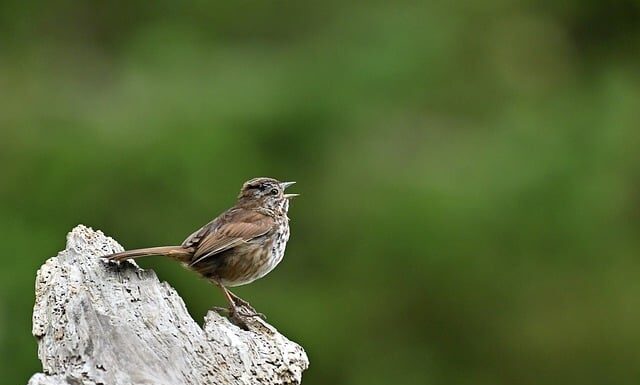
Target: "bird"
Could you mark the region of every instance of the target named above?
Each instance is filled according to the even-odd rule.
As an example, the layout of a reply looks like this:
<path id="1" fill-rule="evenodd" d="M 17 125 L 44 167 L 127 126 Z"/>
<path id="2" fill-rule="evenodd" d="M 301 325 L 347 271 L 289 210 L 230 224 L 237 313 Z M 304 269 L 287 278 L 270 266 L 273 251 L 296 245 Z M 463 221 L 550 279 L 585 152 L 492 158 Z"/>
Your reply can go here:
<path id="1" fill-rule="evenodd" d="M 257 316 L 264 318 L 263 314 L 257 313 L 251 305 L 231 292 L 228 288 L 248 284 L 267 275 L 282 261 L 290 234 L 288 212 L 290 199 L 299 195 L 284 191 L 296 182 L 281 182 L 273 178 L 265 177 L 258 177 L 249 180 L 243 184 L 234 206 L 230 208 L 191 234 L 179 246 L 161 246 L 124 251 L 102 257 L 109 261 L 121 261 L 150 256 L 164 256 L 178 261 L 214 284 L 222 291 L 229 306 L 227 309 L 213 308 L 220 311 L 225 310 L 231 320 L 243 328 L 249 330 L 243 318 Z"/>

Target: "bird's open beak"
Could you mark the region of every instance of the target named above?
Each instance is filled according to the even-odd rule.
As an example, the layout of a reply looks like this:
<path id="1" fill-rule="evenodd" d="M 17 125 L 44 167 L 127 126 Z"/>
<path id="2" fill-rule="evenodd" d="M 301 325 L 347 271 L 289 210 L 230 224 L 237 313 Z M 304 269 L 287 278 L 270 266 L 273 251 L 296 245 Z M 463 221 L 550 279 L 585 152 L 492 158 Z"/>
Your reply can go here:
<path id="1" fill-rule="evenodd" d="M 280 183 L 281 188 L 284 190 L 296 183 L 296 182 L 291 181 L 293 182 L 284 182 Z M 284 197 L 288 199 L 298 196 L 300 195 L 298 194 L 293 193 L 291 194 L 284 194 Z"/>

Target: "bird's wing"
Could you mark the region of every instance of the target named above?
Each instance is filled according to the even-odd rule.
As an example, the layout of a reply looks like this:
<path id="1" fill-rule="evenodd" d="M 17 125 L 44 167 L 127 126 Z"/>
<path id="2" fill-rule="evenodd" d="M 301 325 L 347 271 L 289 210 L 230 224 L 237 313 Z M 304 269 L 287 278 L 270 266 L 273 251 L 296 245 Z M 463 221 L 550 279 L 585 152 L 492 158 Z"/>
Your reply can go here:
<path id="1" fill-rule="evenodd" d="M 206 226 L 200 231 L 191 236 L 191 245 L 195 247 L 195 252 L 192 259 L 191 266 L 205 259 L 249 241 L 253 239 L 267 234 L 273 229 L 274 221 L 272 217 L 250 210 L 239 210 L 225 213 L 226 218 L 212 222 L 210 225 L 216 224 L 216 226 Z"/>

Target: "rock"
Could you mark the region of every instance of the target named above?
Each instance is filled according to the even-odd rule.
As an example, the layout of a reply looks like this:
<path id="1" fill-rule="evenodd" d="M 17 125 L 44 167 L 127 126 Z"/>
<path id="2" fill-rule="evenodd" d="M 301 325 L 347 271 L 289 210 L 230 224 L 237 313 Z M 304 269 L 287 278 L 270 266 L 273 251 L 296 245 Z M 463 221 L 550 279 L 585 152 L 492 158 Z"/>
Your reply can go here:
<path id="1" fill-rule="evenodd" d="M 165 282 L 160 282 L 153 271 L 141 269 L 132 262 L 114 263 L 104 261 L 99 257 L 123 250 L 119 243 L 99 232 L 79 224 L 67 237 L 66 249 L 47 261 L 38 271 L 36 282 L 36 300 L 33 316 L 33 334 L 38 340 L 38 354 L 43 366 L 43 373 L 37 373 L 29 380 L 29 385 L 95 384 L 114 385 L 147 384 L 161 385 L 194 384 L 300 384 L 303 370 L 308 367 L 308 359 L 302 347 L 283 336 L 272 326 L 257 317 L 248 319 L 249 331 L 242 330 L 214 311 L 207 313 L 202 329 L 189 315 L 183 301 L 174 289 Z"/>

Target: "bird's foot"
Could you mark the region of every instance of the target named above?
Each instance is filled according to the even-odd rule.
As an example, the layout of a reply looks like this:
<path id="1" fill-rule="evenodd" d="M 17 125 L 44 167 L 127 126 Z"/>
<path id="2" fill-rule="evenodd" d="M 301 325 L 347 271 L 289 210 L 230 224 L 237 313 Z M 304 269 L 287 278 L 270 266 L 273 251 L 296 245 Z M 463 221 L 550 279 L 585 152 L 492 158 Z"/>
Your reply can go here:
<path id="1" fill-rule="evenodd" d="M 239 308 L 234 308 L 214 307 L 211 309 L 217 312 L 217 313 L 226 317 L 234 324 L 243 329 L 248 331 L 249 329 L 247 322 L 247 318 L 259 317 L 264 320 L 267 318 L 264 314 L 256 312 L 252 307 L 250 311 L 241 307 Z"/>
<path id="2" fill-rule="evenodd" d="M 243 317 L 258 317 L 264 320 L 266 320 L 266 316 L 262 313 L 254 311 L 253 308 L 251 312 L 237 311 L 236 314 Z"/>
<path id="3" fill-rule="evenodd" d="M 223 316 L 228 316 L 232 313 L 232 309 L 227 308 L 223 307 L 216 307 L 218 306 L 211 308 L 211 310 L 212 310 L 219 314 Z"/>
<path id="4" fill-rule="evenodd" d="M 234 294 L 230 293 L 233 301 L 235 305 L 235 311 L 241 315 L 247 317 L 259 317 L 266 321 L 266 316 L 262 313 L 258 312 L 246 301 L 242 299 Z"/>

